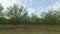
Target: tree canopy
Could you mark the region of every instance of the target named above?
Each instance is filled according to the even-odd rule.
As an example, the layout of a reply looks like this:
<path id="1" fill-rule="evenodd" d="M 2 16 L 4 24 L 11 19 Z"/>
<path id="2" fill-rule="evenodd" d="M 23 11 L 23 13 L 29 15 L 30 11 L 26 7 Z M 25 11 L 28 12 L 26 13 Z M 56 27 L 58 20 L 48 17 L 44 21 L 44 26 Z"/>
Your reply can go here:
<path id="1" fill-rule="evenodd" d="M 34 14 L 32 12 L 32 16 L 30 17 L 29 18 L 28 12 L 25 7 L 24 9 L 24 6 L 20 6 L 17 4 L 12 5 L 14 6 L 10 6 L 6 8 L 5 12 L 3 12 L 4 10 L 3 6 L 0 4 L 0 24 L 16 24 L 14 25 L 21 24 L 60 24 L 60 15 L 56 14 L 59 12 L 57 11 L 50 10 L 47 12 L 42 12 L 42 15 L 41 16 L 43 17 L 39 18 Z"/>

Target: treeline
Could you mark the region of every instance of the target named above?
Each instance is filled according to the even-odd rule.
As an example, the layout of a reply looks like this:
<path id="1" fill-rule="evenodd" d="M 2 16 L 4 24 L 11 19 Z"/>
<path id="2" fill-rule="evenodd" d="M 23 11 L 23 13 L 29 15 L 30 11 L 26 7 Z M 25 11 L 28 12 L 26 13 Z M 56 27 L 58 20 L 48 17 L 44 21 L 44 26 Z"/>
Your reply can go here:
<path id="1" fill-rule="evenodd" d="M 41 13 L 41 17 L 40 18 L 35 15 L 35 13 L 32 13 L 32 16 L 30 16 L 29 17 L 28 12 L 25 7 L 24 9 L 24 6 L 20 6 L 16 4 L 15 4 L 12 6 L 10 6 L 5 9 L 4 9 L 2 5 L 0 3 L 0 24 L 39 24 L 37 25 L 44 24 L 60 24 L 60 15 L 59 13 L 58 15 L 59 11 L 50 10 L 47 12 L 43 12 Z"/>

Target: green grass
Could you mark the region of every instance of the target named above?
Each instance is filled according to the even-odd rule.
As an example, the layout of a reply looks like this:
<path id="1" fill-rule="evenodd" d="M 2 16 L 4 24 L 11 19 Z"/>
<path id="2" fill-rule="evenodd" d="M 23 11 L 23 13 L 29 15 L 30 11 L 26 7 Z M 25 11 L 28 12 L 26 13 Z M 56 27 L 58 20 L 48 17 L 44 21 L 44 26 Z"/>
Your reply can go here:
<path id="1" fill-rule="evenodd" d="M 48 25 L 48 29 L 46 29 L 46 25 L 20 25 L 18 29 L 11 28 L 11 27 L 14 27 L 11 25 L 11 26 L 6 25 L 6 26 L 0 26 L 0 28 L 2 28 L 0 29 L 0 34 L 60 34 L 60 25 Z M 1 30 L 1 29 L 3 29 Z M 7 27 L 6 27 L 7 26 Z M 10 27 L 10 28 L 9 27 Z"/>
<path id="2" fill-rule="evenodd" d="M 53 32 L 55 31 L 51 32 L 53 31 L 43 32 L 42 31 L 36 32 L 37 31 L 29 32 L 13 32 L 9 31 L 11 32 L 0 32 L 0 34 L 60 34 L 60 32 Z"/>

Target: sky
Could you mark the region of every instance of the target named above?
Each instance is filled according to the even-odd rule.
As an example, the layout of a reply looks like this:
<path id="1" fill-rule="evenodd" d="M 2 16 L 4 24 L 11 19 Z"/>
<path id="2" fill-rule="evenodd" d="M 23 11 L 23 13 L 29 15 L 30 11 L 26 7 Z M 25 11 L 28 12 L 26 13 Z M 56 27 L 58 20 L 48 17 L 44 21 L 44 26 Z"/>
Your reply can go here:
<path id="1" fill-rule="evenodd" d="M 60 0 L 0 0 L 0 2 L 3 6 L 5 8 L 9 6 L 14 4 L 15 3 L 20 4 L 18 5 L 22 5 L 30 12 L 27 14 L 32 15 L 30 14 L 34 13 L 38 16 L 40 16 L 42 12 L 49 10 L 47 9 L 52 9 L 57 10 L 60 6 Z"/>

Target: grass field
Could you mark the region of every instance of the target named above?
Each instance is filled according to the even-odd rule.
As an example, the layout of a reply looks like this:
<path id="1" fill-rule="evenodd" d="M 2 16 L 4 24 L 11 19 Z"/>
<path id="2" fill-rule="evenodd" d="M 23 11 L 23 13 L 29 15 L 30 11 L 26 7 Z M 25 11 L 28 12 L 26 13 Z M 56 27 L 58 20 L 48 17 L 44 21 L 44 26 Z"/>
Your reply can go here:
<path id="1" fill-rule="evenodd" d="M 10 25 L 0 25 L 0 34 L 60 34 L 60 25 L 48 25 L 48 30 L 46 26 L 47 25 L 19 25 L 19 26 L 16 30 L 14 27 L 16 26 Z"/>

